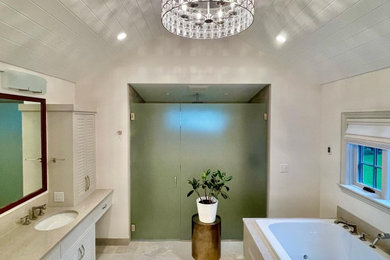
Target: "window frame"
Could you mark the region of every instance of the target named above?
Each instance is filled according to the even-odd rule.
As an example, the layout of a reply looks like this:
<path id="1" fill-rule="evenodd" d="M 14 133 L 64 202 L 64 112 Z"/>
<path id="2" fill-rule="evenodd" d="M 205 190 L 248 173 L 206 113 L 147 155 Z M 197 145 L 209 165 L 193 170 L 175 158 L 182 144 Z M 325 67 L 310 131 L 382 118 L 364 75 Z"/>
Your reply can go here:
<path id="1" fill-rule="evenodd" d="M 341 113 L 341 164 L 340 181 L 339 186 L 344 192 L 384 211 L 390 214 L 390 139 L 376 137 L 358 136 L 352 136 L 346 132 L 348 127 L 349 122 L 360 124 L 383 125 L 383 124 L 390 125 L 390 111 L 369 111 L 367 112 L 347 112 Z M 364 146 L 382 149 L 382 189 L 380 190 L 363 184 L 359 182 L 358 173 L 359 152 L 358 149 L 359 145 Z M 376 193 L 371 193 L 363 190 L 364 187 L 368 187 L 374 190 Z"/>

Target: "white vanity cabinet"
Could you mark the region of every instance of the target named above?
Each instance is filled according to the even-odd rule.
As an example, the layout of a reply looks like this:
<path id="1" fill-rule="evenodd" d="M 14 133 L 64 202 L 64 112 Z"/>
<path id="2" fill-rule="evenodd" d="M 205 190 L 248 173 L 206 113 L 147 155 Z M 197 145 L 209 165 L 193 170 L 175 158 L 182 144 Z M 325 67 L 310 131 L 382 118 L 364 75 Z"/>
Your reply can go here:
<path id="1" fill-rule="evenodd" d="M 93 225 L 89 227 L 85 233 L 76 241 L 72 247 L 64 250 L 63 251 L 61 259 L 68 260 L 82 260 L 80 259 L 89 260 L 94 260 L 95 258 L 95 226 L 93 223 Z"/>
<path id="2" fill-rule="evenodd" d="M 48 145 L 48 162 L 49 184 L 49 206 L 72 206 L 76 205 L 82 201 L 95 190 L 96 162 L 96 143 L 95 118 L 96 114 L 92 109 L 73 105 L 47 105 Z M 54 192 L 64 192 L 64 202 L 55 200 Z"/>
<path id="3" fill-rule="evenodd" d="M 76 204 L 81 201 L 95 189 L 96 180 L 95 182 L 96 170 L 96 142 L 95 133 L 96 135 L 95 126 L 95 113 L 75 112 L 73 115 L 73 134 L 74 138 L 73 142 L 74 166 L 74 186 L 75 202 Z"/>
<path id="4" fill-rule="evenodd" d="M 107 211 L 111 207 L 112 203 L 112 193 L 101 202 L 98 205 L 94 210 L 89 213 L 87 217 L 80 222 L 74 229 L 61 240 L 62 241 L 42 258 L 45 260 L 93 260 L 96 258 L 95 233 L 95 224 Z"/>

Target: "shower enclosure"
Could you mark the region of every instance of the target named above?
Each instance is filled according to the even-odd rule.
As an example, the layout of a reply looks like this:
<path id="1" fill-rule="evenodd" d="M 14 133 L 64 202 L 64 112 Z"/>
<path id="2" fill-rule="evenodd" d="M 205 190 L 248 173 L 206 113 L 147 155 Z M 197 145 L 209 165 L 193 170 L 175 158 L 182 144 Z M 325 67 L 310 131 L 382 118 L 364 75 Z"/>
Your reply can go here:
<path id="1" fill-rule="evenodd" d="M 135 114 L 135 120 L 131 122 L 131 222 L 136 228 L 132 235 L 132 239 L 136 240 L 157 239 L 191 239 L 191 216 L 196 213 L 195 196 L 185 197 L 189 190 L 188 179 L 195 177 L 199 178 L 202 171 L 209 169 L 214 170 L 219 169 L 234 177 L 229 184 L 231 189 L 229 193 L 230 199 L 225 200 L 220 198 L 218 213 L 222 219 L 222 239 L 242 239 L 242 233 L 243 229 L 242 218 L 259 217 L 266 217 L 267 173 L 267 124 L 263 116 L 267 111 L 267 104 L 178 104 L 136 103 L 131 105 L 131 112 Z"/>

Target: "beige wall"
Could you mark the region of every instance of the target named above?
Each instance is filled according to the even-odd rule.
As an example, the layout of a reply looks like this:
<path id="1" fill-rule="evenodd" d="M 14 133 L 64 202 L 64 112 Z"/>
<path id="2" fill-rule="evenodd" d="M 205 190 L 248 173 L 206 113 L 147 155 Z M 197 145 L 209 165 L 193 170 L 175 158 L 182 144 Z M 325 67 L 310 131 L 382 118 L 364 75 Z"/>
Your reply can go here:
<path id="1" fill-rule="evenodd" d="M 321 217 L 336 217 L 336 205 L 339 205 L 360 218 L 381 230 L 388 231 L 390 228 L 390 216 L 382 211 L 342 192 L 338 186 L 340 175 L 340 147 L 341 125 L 341 112 L 352 111 L 385 110 L 390 110 L 390 69 L 387 69 L 379 71 L 373 72 L 321 86 L 321 147 L 320 151 L 321 175 Z M 327 155 L 327 146 L 331 146 L 333 151 L 332 155 Z"/>
<path id="2" fill-rule="evenodd" d="M 37 75 L 46 79 L 47 81 L 47 92 L 45 95 L 25 93 L 20 93 L 16 91 L 12 91 L 2 88 L 1 83 L 1 72 L 0 75 L 0 93 L 4 93 L 18 95 L 31 96 L 41 98 L 45 98 L 48 104 L 73 104 L 75 100 L 75 84 L 70 82 L 31 71 L 7 64 L 0 62 L 0 70 L 9 69 L 20 71 Z M 28 209 L 34 206 L 46 202 L 47 204 L 47 196 L 46 194 L 37 199 L 32 199 L 25 203 L 21 206 L 11 212 L 6 212 L 0 215 L 0 234 L 4 233 L 5 231 L 13 228 L 16 224 L 16 222 L 19 218 L 28 214 Z"/>
<path id="3" fill-rule="evenodd" d="M 121 65 L 107 69 L 77 83 L 76 90 L 76 102 L 96 105 L 98 110 L 97 119 L 97 188 L 114 188 L 113 207 L 98 225 L 97 236 L 105 238 L 129 238 L 129 180 L 129 124 L 128 83 L 230 83 L 271 83 L 271 123 L 270 142 L 271 142 L 268 211 L 270 217 L 319 217 L 319 169 L 318 156 L 319 140 L 318 136 L 320 120 L 318 116 L 319 112 L 320 90 L 317 85 L 305 81 L 303 77 L 297 77 L 290 69 L 275 65 L 270 58 L 233 37 L 229 40 L 205 41 L 194 41 L 173 37 L 173 38 L 155 40 L 153 44 L 143 46 L 126 57 Z M 290 172 L 286 174 L 279 173 L 280 163 L 288 163 Z M 124 134 L 118 135 L 117 130 L 122 130 Z"/>

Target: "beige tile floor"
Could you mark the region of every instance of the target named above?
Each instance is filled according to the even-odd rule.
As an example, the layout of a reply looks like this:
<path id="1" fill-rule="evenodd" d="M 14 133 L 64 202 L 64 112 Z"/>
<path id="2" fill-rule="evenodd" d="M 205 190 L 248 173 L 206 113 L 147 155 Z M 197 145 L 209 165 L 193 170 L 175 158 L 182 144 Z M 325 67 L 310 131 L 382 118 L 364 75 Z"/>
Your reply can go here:
<path id="1" fill-rule="evenodd" d="M 191 253 L 191 241 L 172 241 L 146 242 L 135 241 L 137 242 L 132 242 L 127 246 L 96 246 L 97 260 L 125 259 L 128 260 L 192 260 Z M 242 242 L 232 241 L 223 241 L 221 245 L 221 260 L 243 260 L 243 246 Z"/>

